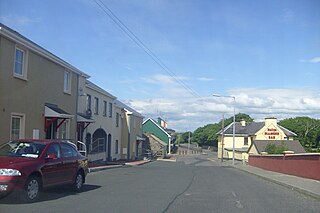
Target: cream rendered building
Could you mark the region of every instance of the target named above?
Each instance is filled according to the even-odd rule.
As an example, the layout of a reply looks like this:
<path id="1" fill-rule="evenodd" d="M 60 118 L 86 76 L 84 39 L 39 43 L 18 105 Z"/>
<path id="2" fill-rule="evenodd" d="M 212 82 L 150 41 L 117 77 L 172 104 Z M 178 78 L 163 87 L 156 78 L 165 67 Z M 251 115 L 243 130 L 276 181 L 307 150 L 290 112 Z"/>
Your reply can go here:
<path id="1" fill-rule="evenodd" d="M 115 104 L 115 105 L 122 110 L 121 117 L 121 159 L 125 159 L 129 161 L 132 160 L 140 158 L 142 155 L 142 144 L 144 140 L 142 136 L 142 129 L 143 117 L 141 114 L 125 104 L 117 100 L 116 99 Z"/>
<path id="2" fill-rule="evenodd" d="M 235 159 L 241 160 L 249 158 L 247 152 L 253 141 L 264 140 L 276 141 L 287 140 L 293 140 L 293 138 L 296 134 L 281 126 L 277 124 L 277 118 L 266 118 L 264 122 L 258 122 L 246 123 L 245 121 L 237 122 L 235 124 Z M 222 131 L 218 132 L 218 158 L 222 158 L 221 157 L 229 159 L 233 158 L 233 123 L 228 126 Z M 222 144 L 222 139 L 223 141 L 223 147 Z"/>

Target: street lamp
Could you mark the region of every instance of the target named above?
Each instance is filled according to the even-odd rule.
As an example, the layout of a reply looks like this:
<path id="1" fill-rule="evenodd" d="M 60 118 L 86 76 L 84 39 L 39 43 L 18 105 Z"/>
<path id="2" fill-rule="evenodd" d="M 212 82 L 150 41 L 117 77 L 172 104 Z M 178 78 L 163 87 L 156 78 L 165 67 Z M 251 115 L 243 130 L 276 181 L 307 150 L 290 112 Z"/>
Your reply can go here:
<path id="1" fill-rule="evenodd" d="M 235 160 L 235 96 L 227 96 L 215 94 L 214 94 L 211 96 L 222 98 L 232 98 L 233 100 L 233 154 L 232 163 L 234 166 Z M 223 153 L 223 150 L 222 151 Z"/>

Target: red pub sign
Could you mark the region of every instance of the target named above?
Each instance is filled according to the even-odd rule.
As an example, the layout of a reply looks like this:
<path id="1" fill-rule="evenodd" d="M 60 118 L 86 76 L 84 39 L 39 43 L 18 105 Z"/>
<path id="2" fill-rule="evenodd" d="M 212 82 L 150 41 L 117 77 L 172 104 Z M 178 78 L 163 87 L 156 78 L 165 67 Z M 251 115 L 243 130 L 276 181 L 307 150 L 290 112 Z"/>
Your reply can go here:
<path id="1" fill-rule="evenodd" d="M 280 135 L 280 134 L 276 128 L 267 128 L 267 129 L 264 134 L 268 139 L 276 139 L 276 136 Z"/>

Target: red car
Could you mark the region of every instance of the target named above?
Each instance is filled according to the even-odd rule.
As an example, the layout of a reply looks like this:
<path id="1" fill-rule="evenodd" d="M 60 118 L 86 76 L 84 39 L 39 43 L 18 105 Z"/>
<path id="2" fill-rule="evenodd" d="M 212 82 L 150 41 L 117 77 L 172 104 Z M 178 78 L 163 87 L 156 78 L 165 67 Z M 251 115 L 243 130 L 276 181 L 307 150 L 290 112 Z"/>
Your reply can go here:
<path id="1" fill-rule="evenodd" d="M 0 147 L 0 197 L 3 197 L 7 195 L 15 189 L 22 190 L 20 194 L 24 201 L 31 202 L 36 200 L 39 196 L 40 191 L 45 188 L 65 184 L 71 184 L 74 190 L 79 191 L 85 182 L 85 178 L 88 172 L 88 162 L 87 158 L 79 153 L 75 145 L 71 142 L 59 140 L 16 140 L 6 143 Z"/>

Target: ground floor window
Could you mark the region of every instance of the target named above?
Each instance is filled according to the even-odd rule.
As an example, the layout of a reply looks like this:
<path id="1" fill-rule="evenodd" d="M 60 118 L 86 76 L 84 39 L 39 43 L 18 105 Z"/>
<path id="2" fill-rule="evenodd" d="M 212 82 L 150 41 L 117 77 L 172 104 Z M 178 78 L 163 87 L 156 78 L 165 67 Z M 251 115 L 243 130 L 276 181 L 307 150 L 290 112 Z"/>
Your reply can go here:
<path id="1" fill-rule="evenodd" d="M 69 135 L 70 124 L 69 120 L 65 120 L 61 125 L 58 130 L 58 139 L 66 139 L 70 138 Z"/>
<path id="2" fill-rule="evenodd" d="M 10 134 L 11 132 L 10 138 L 13 140 L 17 139 L 21 139 L 24 138 L 24 134 L 25 122 L 25 116 L 22 114 L 12 114 L 11 117 L 11 123 Z"/>

